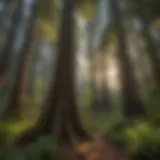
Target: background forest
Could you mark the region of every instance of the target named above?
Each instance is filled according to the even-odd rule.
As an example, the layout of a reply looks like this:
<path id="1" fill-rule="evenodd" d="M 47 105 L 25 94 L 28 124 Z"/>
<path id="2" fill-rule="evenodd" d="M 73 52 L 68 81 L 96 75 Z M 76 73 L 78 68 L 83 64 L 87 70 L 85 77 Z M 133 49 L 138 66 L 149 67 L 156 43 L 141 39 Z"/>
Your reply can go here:
<path id="1" fill-rule="evenodd" d="M 160 0 L 0 0 L 0 160 L 76 160 L 160 160 L 160 47 Z"/>

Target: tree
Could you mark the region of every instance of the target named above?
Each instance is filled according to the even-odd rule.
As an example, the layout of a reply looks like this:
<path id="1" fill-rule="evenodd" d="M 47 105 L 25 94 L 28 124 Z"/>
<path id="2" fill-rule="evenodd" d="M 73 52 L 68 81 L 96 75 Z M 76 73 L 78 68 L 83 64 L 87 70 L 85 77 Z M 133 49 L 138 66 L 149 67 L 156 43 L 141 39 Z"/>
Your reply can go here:
<path id="1" fill-rule="evenodd" d="M 19 119 L 21 116 L 21 95 L 23 87 L 24 77 L 26 61 L 26 58 L 28 54 L 32 40 L 33 31 L 34 31 L 36 11 L 36 4 L 37 6 L 36 0 L 35 3 L 33 5 L 32 13 L 30 17 L 30 20 L 28 26 L 26 30 L 26 38 L 24 43 L 21 48 L 19 52 L 20 53 L 18 61 L 17 68 L 16 76 L 11 93 L 10 99 L 8 105 L 6 109 L 2 115 L 1 119 L 6 120 L 6 119 L 10 119 L 14 118 L 15 119 Z"/>
<path id="2" fill-rule="evenodd" d="M 0 58 L 0 85 L 3 86 L 3 81 L 8 68 L 9 64 L 10 57 L 13 51 L 14 41 L 16 36 L 16 32 L 18 25 L 19 24 L 22 12 L 22 6 L 23 2 L 22 0 L 18 0 L 18 3 L 13 15 L 12 20 L 12 24 L 10 28 L 9 33 L 8 33 L 5 45 L 3 48 L 1 57 Z"/>
<path id="3" fill-rule="evenodd" d="M 130 14 L 128 15 L 139 17 L 142 23 L 142 32 L 141 30 L 142 36 L 143 36 L 146 43 L 146 50 L 150 59 L 153 70 L 154 75 L 157 83 L 158 89 L 160 89 L 160 63 L 158 55 L 158 48 L 157 48 L 152 36 L 150 32 L 150 28 L 152 23 L 158 18 L 160 17 L 160 12 L 159 10 L 160 4 L 158 0 L 152 1 L 135 0 L 135 1 L 128 3 L 126 3 L 126 11 Z"/>
<path id="4" fill-rule="evenodd" d="M 149 29 L 150 31 L 149 23 L 147 19 L 144 14 L 139 12 L 139 17 L 140 17 L 143 24 L 142 34 L 146 42 L 146 48 L 149 58 L 150 56 L 151 63 L 153 70 L 154 75 L 157 83 L 158 88 L 160 91 L 160 62 L 159 60 L 157 48 L 151 35 Z"/>
<path id="5" fill-rule="evenodd" d="M 142 104 L 139 96 L 138 96 L 136 80 L 135 80 L 133 68 L 131 64 L 131 61 L 128 54 L 127 55 L 126 44 L 125 32 L 123 26 L 123 21 L 120 9 L 119 10 L 118 0 L 110 0 L 110 4 L 113 17 L 113 21 L 116 32 L 118 43 L 118 54 L 117 54 L 119 61 L 122 85 L 122 91 L 124 102 L 124 108 L 123 106 L 124 113 L 128 118 L 131 117 L 133 117 L 139 115 L 144 115 L 145 113 L 144 114 L 143 104 Z"/>
<path id="6" fill-rule="evenodd" d="M 81 125 L 77 116 L 78 116 L 76 108 L 75 94 L 74 81 L 74 60 L 75 62 L 74 56 L 75 52 L 74 51 L 74 19 L 73 15 L 74 11 L 74 0 L 64 0 L 64 8 L 62 14 L 62 20 L 59 40 L 58 47 L 58 55 L 56 69 L 55 80 L 53 76 L 52 82 L 52 86 L 50 87 L 50 91 L 46 100 L 44 106 L 43 110 L 36 124 L 30 129 L 23 134 L 15 143 L 18 145 L 22 144 L 26 144 L 35 140 L 41 135 L 48 134 L 52 133 L 56 137 L 58 141 L 63 140 L 66 142 L 71 142 L 71 138 L 72 134 L 77 138 L 84 139 L 88 139 L 89 137 L 84 130 Z"/>

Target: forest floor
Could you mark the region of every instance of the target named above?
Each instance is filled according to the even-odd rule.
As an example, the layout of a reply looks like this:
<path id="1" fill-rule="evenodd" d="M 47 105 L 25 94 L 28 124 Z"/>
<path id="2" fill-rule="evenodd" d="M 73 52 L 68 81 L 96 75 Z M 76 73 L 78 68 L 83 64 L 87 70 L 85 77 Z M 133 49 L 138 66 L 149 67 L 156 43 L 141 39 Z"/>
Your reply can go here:
<path id="1" fill-rule="evenodd" d="M 128 150 L 121 147 L 119 147 L 108 142 L 109 143 L 105 143 L 104 136 L 101 134 L 96 134 L 93 139 L 92 141 L 88 142 L 78 145 L 77 150 L 79 154 L 72 150 L 74 149 L 69 149 L 69 148 L 64 151 L 64 153 L 60 159 L 61 160 L 97 160 L 130 160 L 130 156 L 129 155 Z"/>

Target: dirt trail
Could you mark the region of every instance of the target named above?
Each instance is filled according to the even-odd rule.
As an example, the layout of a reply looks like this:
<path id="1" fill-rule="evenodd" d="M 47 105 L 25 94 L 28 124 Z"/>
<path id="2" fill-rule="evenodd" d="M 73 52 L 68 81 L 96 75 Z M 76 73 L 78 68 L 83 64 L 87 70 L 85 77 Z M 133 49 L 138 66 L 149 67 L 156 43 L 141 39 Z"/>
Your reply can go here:
<path id="1" fill-rule="evenodd" d="M 122 148 L 116 146 L 109 143 L 107 144 L 104 143 L 104 139 L 103 136 L 99 135 L 98 135 L 92 140 L 94 141 L 83 143 L 85 144 L 80 144 L 77 148 L 79 154 L 76 153 L 71 150 L 66 151 L 63 155 L 63 158 L 60 160 L 64 159 L 62 160 L 130 160 L 129 156 L 126 150 Z"/>

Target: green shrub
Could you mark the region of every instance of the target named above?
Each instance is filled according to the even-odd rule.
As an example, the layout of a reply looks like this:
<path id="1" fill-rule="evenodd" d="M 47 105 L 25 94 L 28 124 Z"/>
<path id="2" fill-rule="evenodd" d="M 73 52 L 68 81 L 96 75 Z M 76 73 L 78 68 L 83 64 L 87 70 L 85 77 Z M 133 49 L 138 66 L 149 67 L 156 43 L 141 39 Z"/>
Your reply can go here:
<path id="1" fill-rule="evenodd" d="M 139 147 L 135 153 L 134 158 L 136 160 L 143 160 L 141 159 L 148 160 L 158 160 L 160 157 L 160 143 L 155 141 L 151 142 L 147 142 L 142 144 L 141 147 Z"/>
<path id="2" fill-rule="evenodd" d="M 31 144 L 28 148 L 29 149 L 23 150 L 19 150 L 15 148 L 13 148 L 6 146 L 0 148 L 0 160 L 2 159 L 3 160 L 52 160 L 56 159 L 57 153 L 57 145 L 56 147 L 55 143 L 51 137 L 47 136 L 48 137 L 42 137 L 35 143 Z"/>
<path id="3" fill-rule="evenodd" d="M 17 149 L 6 146 L 2 147 L 0 149 L 0 159 L 5 160 L 26 160 L 24 158 Z"/>
<path id="4" fill-rule="evenodd" d="M 143 123 L 136 126 L 135 125 L 135 130 L 134 134 L 136 135 L 137 133 L 137 140 L 135 139 L 131 140 L 133 141 L 134 140 L 138 143 L 135 146 L 135 151 L 134 149 L 135 155 L 135 160 L 139 160 L 143 159 L 148 160 L 156 160 L 160 158 L 160 128 L 157 127 L 152 124 Z"/>
<path id="5" fill-rule="evenodd" d="M 55 159 L 57 152 L 57 147 L 53 140 L 52 141 L 51 137 L 41 137 L 37 142 L 37 143 L 31 145 L 31 146 L 26 156 L 27 156 L 28 159 L 33 160 L 31 159 L 36 160 L 34 159 L 43 160 L 51 160 Z"/>
<path id="6" fill-rule="evenodd" d="M 137 160 L 143 160 L 141 159 L 148 160 L 158 160 L 160 157 L 160 128 L 153 124 L 153 123 L 141 121 L 135 121 L 131 123 L 133 124 L 123 121 L 122 121 L 115 124 L 109 129 L 109 133 L 107 133 L 108 137 L 107 137 L 110 141 L 116 145 L 122 145 L 120 146 L 126 145 L 130 148 L 134 156 L 134 159 Z"/>
<path id="7" fill-rule="evenodd" d="M 8 129 L 6 124 L 0 124 L 0 145 L 1 145 L 5 144 L 9 136 L 9 134 Z"/>
<path id="8" fill-rule="evenodd" d="M 128 122 L 124 120 L 120 120 L 120 121 L 113 123 L 111 127 L 109 128 L 107 133 L 106 136 L 106 141 L 110 141 L 112 144 L 117 145 L 123 147 L 127 146 L 127 142 L 126 129 L 128 126 Z"/>

